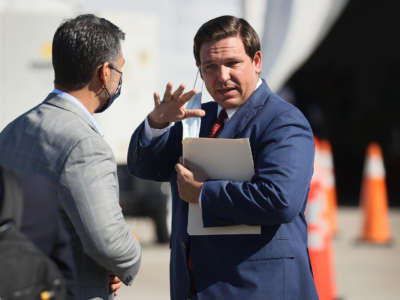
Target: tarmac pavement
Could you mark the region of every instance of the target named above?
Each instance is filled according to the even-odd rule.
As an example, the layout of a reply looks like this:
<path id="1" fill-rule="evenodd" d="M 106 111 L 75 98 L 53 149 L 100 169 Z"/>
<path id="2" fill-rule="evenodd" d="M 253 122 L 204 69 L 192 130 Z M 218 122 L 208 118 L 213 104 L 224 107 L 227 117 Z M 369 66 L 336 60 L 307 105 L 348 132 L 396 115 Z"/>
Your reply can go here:
<path id="1" fill-rule="evenodd" d="M 337 295 L 343 300 L 400 300 L 400 209 L 391 209 L 389 216 L 393 240 L 390 246 L 379 246 L 359 243 L 357 240 L 361 232 L 362 218 L 361 212 L 356 208 L 341 207 L 338 211 L 338 232 L 333 242 L 335 272 Z M 142 266 L 140 271 L 131 287 L 122 287 L 116 300 L 169 300 L 169 245 L 159 245 L 155 244 L 155 235 L 152 220 L 144 218 L 129 218 L 128 222 L 141 241 L 143 248 Z"/>

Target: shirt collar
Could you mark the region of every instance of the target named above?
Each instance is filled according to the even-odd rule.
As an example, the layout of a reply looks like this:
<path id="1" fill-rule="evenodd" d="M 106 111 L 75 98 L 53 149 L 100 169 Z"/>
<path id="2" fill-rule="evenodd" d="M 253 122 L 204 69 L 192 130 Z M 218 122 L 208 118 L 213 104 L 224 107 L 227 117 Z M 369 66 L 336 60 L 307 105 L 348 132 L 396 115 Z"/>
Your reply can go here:
<path id="1" fill-rule="evenodd" d="M 94 118 L 93 116 L 81 102 L 76 98 L 70 94 L 67 93 L 58 89 L 54 88 L 55 89 L 51 92 L 56 94 L 60 97 L 64 99 L 72 102 L 76 105 L 81 108 L 83 112 L 87 115 L 89 119 L 95 127 L 100 135 L 103 137 L 104 135 L 98 124 Z"/>
<path id="2" fill-rule="evenodd" d="M 227 120 L 230 120 L 233 116 L 237 110 L 238 108 L 237 106 L 236 108 L 226 109 L 227 116 L 228 116 Z M 257 89 L 262 83 L 262 82 L 261 78 L 259 78 L 255 89 Z M 220 112 L 222 109 L 222 108 L 219 104 L 218 107 L 217 116 L 218 116 Z"/>

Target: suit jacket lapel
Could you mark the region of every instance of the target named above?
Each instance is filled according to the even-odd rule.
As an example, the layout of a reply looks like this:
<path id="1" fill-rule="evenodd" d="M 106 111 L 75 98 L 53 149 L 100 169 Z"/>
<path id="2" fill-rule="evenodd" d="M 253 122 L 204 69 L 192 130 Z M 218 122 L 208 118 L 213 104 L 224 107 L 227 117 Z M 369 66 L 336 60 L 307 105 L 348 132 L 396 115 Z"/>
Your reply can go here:
<path id="1" fill-rule="evenodd" d="M 68 100 L 61 97 L 54 93 L 50 93 L 46 99 L 45 98 L 44 103 L 55 106 L 73 113 L 83 120 L 86 123 L 96 132 L 101 135 L 101 134 L 97 129 L 96 127 L 88 117 L 83 110 L 74 103 Z"/>
<path id="2" fill-rule="evenodd" d="M 241 136 L 241 134 L 248 124 L 255 116 L 259 110 L 259 108 L 263 106 L 268 99 L 271 92 L 268 87 L 264 80 L 263 80 L 262 84 L 257 88 L 246 102 L 241 106 L 237 110 L 231 119 L 225 124 L 224 128 L 218 137 L 219 138 L 236 138 Z"/>

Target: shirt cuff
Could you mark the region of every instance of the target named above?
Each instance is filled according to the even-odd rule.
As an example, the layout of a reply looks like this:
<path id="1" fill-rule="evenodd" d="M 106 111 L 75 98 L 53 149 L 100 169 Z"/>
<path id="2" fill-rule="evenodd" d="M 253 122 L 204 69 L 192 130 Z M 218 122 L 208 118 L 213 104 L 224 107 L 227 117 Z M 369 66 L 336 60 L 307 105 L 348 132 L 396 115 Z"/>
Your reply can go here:
<path id="1" fill-rule="evenodd" d="M 146 116 L 145 122 L 144 135 L 142 135 L 142 139 L 141 142 L 143 146 L 146 146 L 150 144 L 152 140 L 162 135 L 168 131 L 170 127 L 172 127 L 174 123 L 170 123 L 167 127 L 160 129 L 152 128 L 149 123 L 148 120 L 148 118 Z"/>
<path id="2" fill-rule="evenodd" d="M 201 203 L 202 192 L 203 188 L 202 188 L 199 195 L 198 202 L 200 209 L 202 208 Z"/>

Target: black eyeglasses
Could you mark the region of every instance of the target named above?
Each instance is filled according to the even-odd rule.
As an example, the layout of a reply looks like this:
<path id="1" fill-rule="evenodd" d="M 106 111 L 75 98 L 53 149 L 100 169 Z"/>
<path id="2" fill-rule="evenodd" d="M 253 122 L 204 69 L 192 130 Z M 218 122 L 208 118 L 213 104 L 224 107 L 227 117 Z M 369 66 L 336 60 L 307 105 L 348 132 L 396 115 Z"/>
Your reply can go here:
<path id="1" fill-rule="evenodd" d="M 115 67 L 113 65 L 109 64 L 109 68 L 113 70 L 114 70 L 120 74 L 121 74 L 122 77 L 123 72 L 119 70 Z"/>

